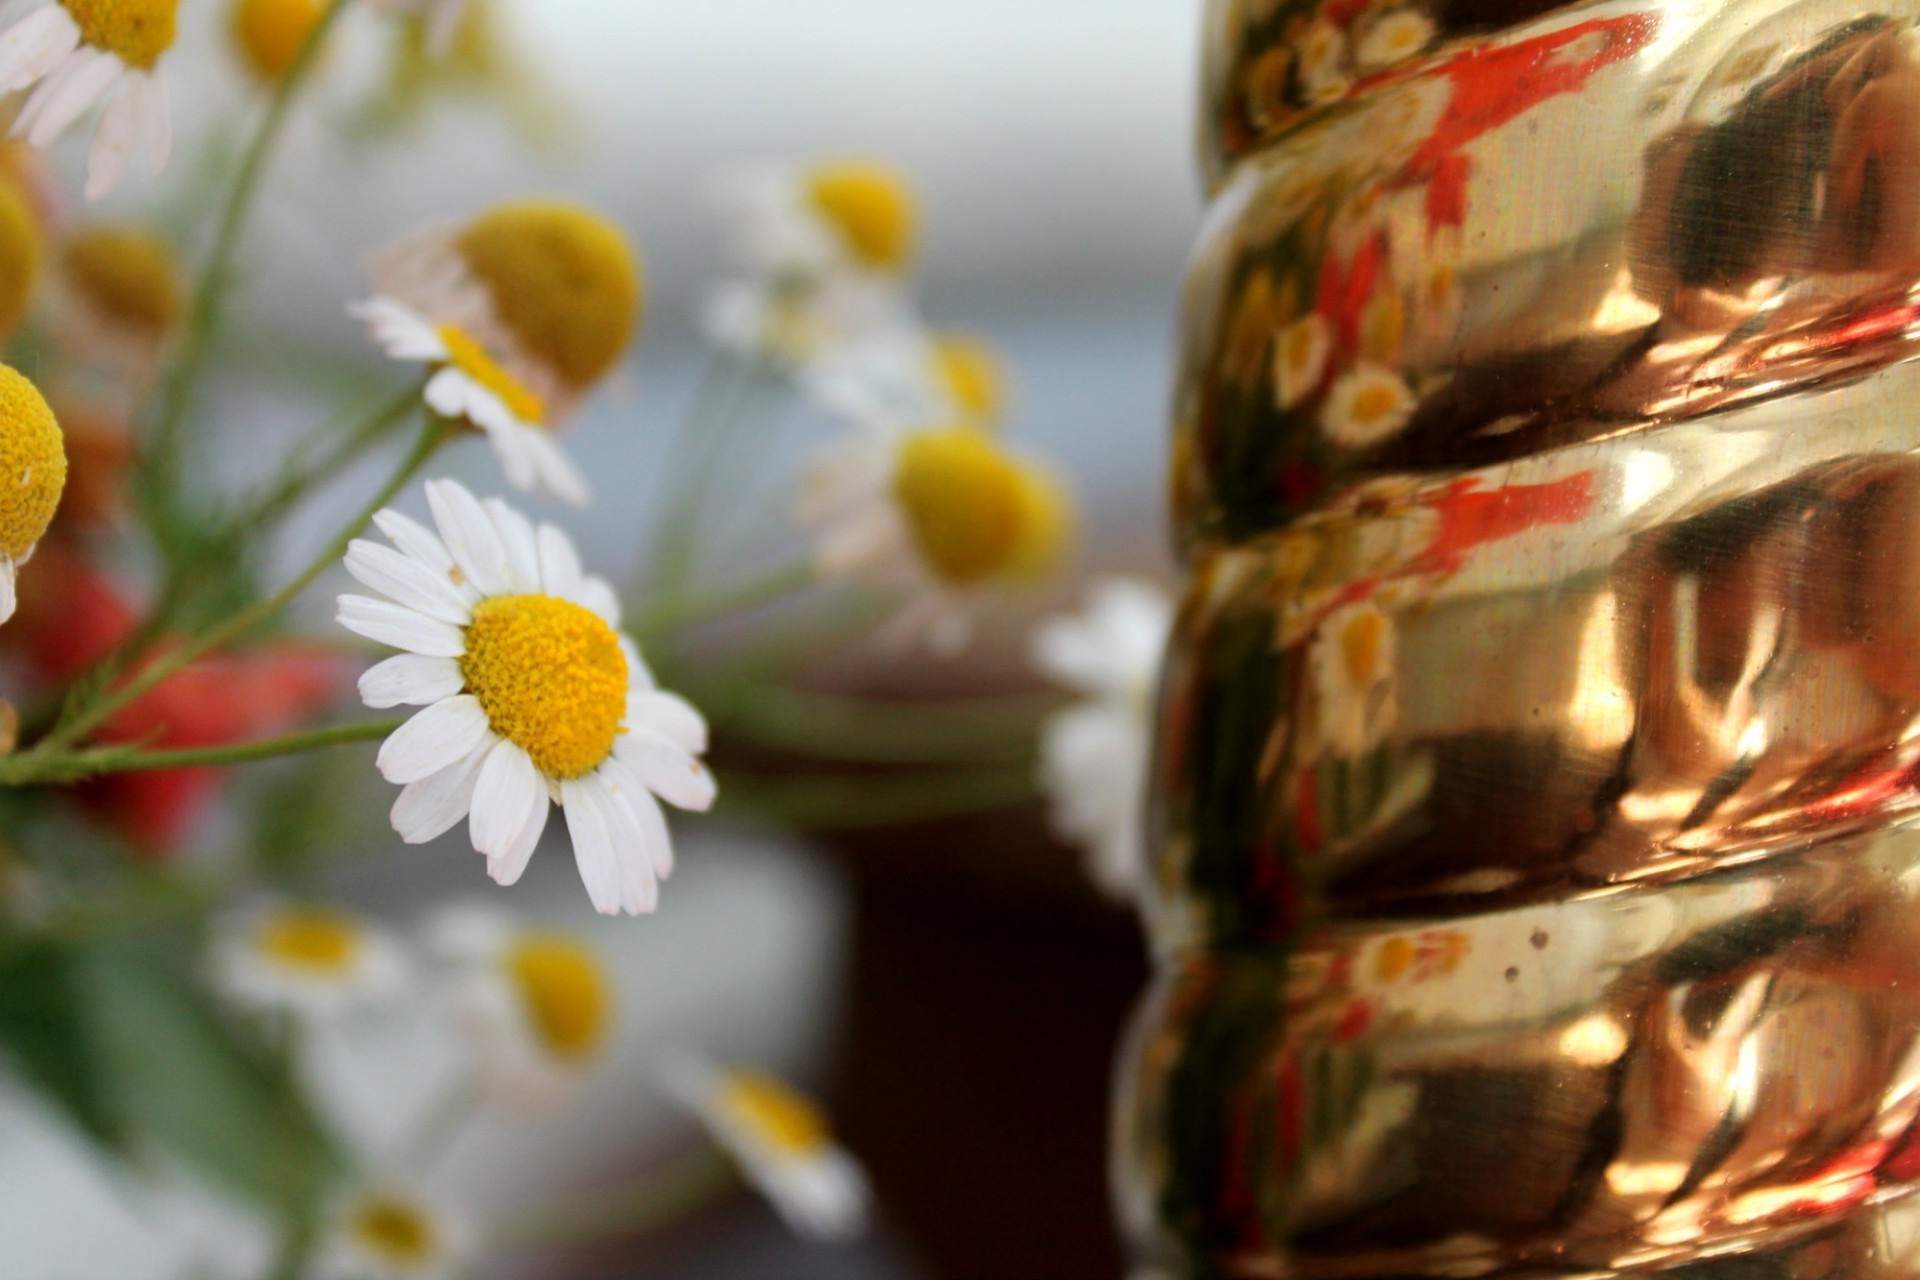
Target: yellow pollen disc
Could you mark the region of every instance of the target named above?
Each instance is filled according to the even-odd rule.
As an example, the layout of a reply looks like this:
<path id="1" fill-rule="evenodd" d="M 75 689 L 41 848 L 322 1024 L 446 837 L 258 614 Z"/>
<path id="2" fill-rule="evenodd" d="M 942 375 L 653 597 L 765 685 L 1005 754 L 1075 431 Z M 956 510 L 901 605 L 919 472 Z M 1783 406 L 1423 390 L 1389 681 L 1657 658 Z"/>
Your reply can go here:
<path id="1" fill-rule="evenodd" d="M 435 330 L 448 352 L 448 362 L 501 400 L 511 414 L 522 423 L 531 426 L 544 425 L 544 405 L 541 398 L 511 374 L 474 339 L 457 326 L 443 325 Z"/>
<path id="2" fill-rule="evenodd" d="M 806 1156 L 824 1151 L 831 1144 L 831 1131 L 825 1115 L 815 1103 L 778 1080 L 755 1072 L 729 1071 L 719 1086 L 719 1107 L 733 1121 L 784 1156 Z"/>
<path id="3" fill-rule="evenodd" d="M 935 336 L 932 354 L 935 373 L 941 385 L 967 416 L 985 423 L 996 423 L 1004 413 L 1007 397 L 1008 381 L 1003 363 L 991 345 L 970 335 L 950 333 Z"/>
<path id="4" fill-rule="evenodd" d="M 16 561 L 24 559 L 45 533 L 57 509 L 66 481 L 67 465 L 62 434 L 51 409 L 33 383 L 11 368 L 0 364 L 0 554 Z"/>
<path id="5" fill-rule="evenodd" d="M 360 930 L 353 920 L 343 914 L 321 908 L 283 908 L 266 916 L 258 925 L 255 943 L 261 953 L 280 965 L 318 975 L 338 975 L 350 969 L 358 956 L 361 940 Z"/>
<path id="6" fill-rule="evenodd" d="M 900 445 L 892 490 L 919 553 L 937 576 L 958 586 L 975 582 L 1009 569 L 1020 541 L 1023 511 L 1022 476 L 1017 466 L 982 432 L 962 427 L 916 433 Z"/>
<path id="7" fill-rule="evenodd" d="M 179 0 L 59 0 L 79 29 L 84 43 L 112 54 L 129 67 L 141 70 L 150 69 L 174 43 Z"/>
<path id="8" fill-rule="evenodd" d="M 1353 400 L 1353 416 L 1362 421 L 1371 421 L 1386 417 L 1395 412 L 1401 405 L 1401 398 L 1396 388 L 1386 385 L 1374 385 L 1362 389 Z"/>
<path id="9" fill-rule="evenodd" d="M 288 73 L 322 14 L 321 0 L 236 0 L 231 13 L 231 32 L 236 48 L 250 70 L 266 84 L 277 84 Z"/>
<path id="10" fill-rule="evenodd" d="M 550 596 L 526 595 L 494 597 L 478 604 L 465 634 L 466 652 L 459 662 L 468 688 L 479 701 L 495 733 L 523 748 L 543 775 L 564 781 L 588 773 L 607 758 L 623 726 L 630 672 L 614 631 L 602 618 L 582 606 Z"/>
<path id="11" fill-rule="evenodd" d="M 350 1235 L 364 1251 L 390 1264 L 416 1268 L 431 1262 L 438 1253 L 438 1231 L 432 1217 L 415 1204 L 395 1197 L 379 1196 L 367 1199 L 356 1207 L 350 1221 Z"/>
<path id="12" fill-rule="evenodd" d="M 544 1049 L 557 1058 L 575 1061 L 590 1058 L 603 1042 L 609 1022 L 608 991 L 601 965 L 592 951 L 577 940 L 558 934 L 535 934 L 522 937 L 507 955 L 506 966 L 528 1014 L 534 1032 Z"/>
<path id="13" fill-rule="evenodd" d="M 172 330 L 184 308 L 184 288 L 173 248 L 158 236 L 136 226 L 105 225 L 81 231 L 70 238 L 64 248 L 63 265 L 71 286 L 96 310 L 112 322 L 156 341 Z"/>
<path id="14" fill-rule="evenodd" d="M 28 312 L 40 277 L 44 258 L 40 222 L 24 192 L 13 182 L 0 180 L 0 337 L 11 335 Z"/>
<path id="15" fill-rule="evenodd" d="M 1018 538 L 1009 568 L 1010 576 L 1031 581 L 1045 578 L 1059 568 L 1072 544 L 1077 523 L 1074 502 L 1065 486 L 1050 471 L 1031 463 L 1020 463 L 1019 468 L 1020 521 Z"/>
<path id="16" fill-rule="evenodd" d="M 880 271 L 903 270 L 913 257 L 917 232 L 917 214 L 910 185 L 899 172 L 880 164 L 851 162 L 817 166 L 804 177 L 805 192 L 813 208 L 840 233 L 849 251 L 864 264 Z"/>
<path id="17" fill-rule="evenodd" d="M 611 371 L 635 335 L 645 294 L 641 265 L 625 237 L 613 224 L 584 207 L 560 202 L 522 201 L 502 205 L 477 218 L 460 235 L 457 242 L 470 270 L 487 287 L 500 320 L 529 354 L 551 367 L 558 378 L 574 390 L 585 390 Z"/>

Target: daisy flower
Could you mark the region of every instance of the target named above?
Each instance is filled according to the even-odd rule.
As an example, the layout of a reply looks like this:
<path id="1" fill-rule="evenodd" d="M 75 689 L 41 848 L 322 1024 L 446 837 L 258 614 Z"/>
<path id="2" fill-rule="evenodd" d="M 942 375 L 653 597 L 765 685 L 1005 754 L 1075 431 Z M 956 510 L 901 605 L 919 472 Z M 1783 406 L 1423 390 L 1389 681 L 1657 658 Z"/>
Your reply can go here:
<path id="1" fill-rule="evenodd" d="M 816 532 L 816 560 L 823 575 L 862 581 L 903 595 L 904 607 L 889 629 L 895 640 L 925 639 L 936 651 L 952 652 L 966 644 L 986 590 L 1039 578 L 1057 564 L 1071 535 L 1072 505 L 1058 479 L 1038 464 L 1009 454 L 994 437 L 969 425 L 906 429 L 879 419 L 867 421 L 816 465 L 795 511 L 799 522 Z"/>
<path id="2" fill-rule="evenodd" d="M 472 1250 L 467 1227 L 444 1209 L 412 1191 L 386 1187 L 360 1189 L 340 1199 L 333 1207 L 314 1267 L 315 1280 L 448 1280 L 461 1271 Z"/>
<path id="3" fill-rule="evenodd" d="M 655 796 L 683 809 L 706 810 L 716 797 L 714 780 L 697 758 L 706 747 L 706 723 L 690 703 L 658 689 L 633 642 L 618 632 L 619 604 L 609 583 L 584 573 L 572 542 L 552 524 L 537 527 L 496 498 L 483 503 L 456 482 L 441 479 L 425 485 L 437 533 L 394 511 L 382 511 L 374 521 L 399 550 L 356 540 L 345 558 L 350 574 L 386 599 L 342 595 L 338 620 L 356 634 L 406 651 L 364 673 L 359 690 L 369 707 L 423 707 L 382 745 L 377 764 L 387 780 L 404 787 L 391 818 L 405 841 L 423 844 L 468 818 L 471 838 L 497 883 L 519 881 L 549 818 L 550 801 L 562 805 L 585 887 L 601 914 L 650 913 L 673 862 L 668 828 Z"/>
<path id="4" fill-rule="evenodd" d="M 373 339 L 394 359 L 425 362 L 436 367 L 427 400 L 443 415 L 467 421 L 487 434 L 511 483 L 521 490 L 539 488 L 578 506 L 587 500 L 585 480 L 553 441 L 551 431 L 573 417 L 583 397 L 614 369 L 636 334 L 644 291 L 640 263 L 620 231 L 591 211 L 564 203 L 527 201 L 500 205 L 462 227 L 432 229 L 409 238 L 382 254 L 371 266 L 377 296 L 351 309 L 369 324 Z"/>
<path id="5" fill-rule="evenodd" d="M 1006 416 L 1011 380 L 1004 358 L 990 342 L 971 334 L 949 331 L 923 332 L 910 325 L 802 365 L 801 383 L 823 406 L 849 417 L 886 416 L 904 420 L 961 422 L 987 429 L 997 428 Z"/>
<path id="6" fill-rule="evenodd" d="M 259 909 L 225 922 L 214 945 L 214 983 L 236 1002 L 258 1010 L 290 1012 L 311 1017 L 328 1017 L 394 996 L 407 982 L 405 954 L 394 939 L 366 922 L 329 907 L 283 904 Z"/>
<path id="7" fill-rule="evenodd" d="M 476 1049 L 483 1079 L 492 1094 L 536 1107 L 564 1093 L 601 1056 L 611 1024 L 613 997 L 609 976 L 598 954 L 582 939 L 564 932 L 525 927 L 503 914 L 478 905 L 440 909 L 426 922 L 423 932 L 426 949 L 450 966 L 450 996 L 453 1010 Z"/>
<path id="8" fill-rule="evenodd" d="M 1431 43 L 1435 35 L 1434 24 L 1414 7 L 1389 10 L 1371 22 L 1355 47 L 1355 60 L 1362 69 L 1369 70 L 1383 68 L 1419 54 Z"/>
<path id="9" fill-rule="evenodd" d="M 1395 628 L 1392 619 L 1370 600 L 1337 608 L 1322 619 L 1309 643 L 1307 656 L 1309 701 L 1308 740 L 1314 750 L 1345 758 L 1355 757 L 1382 743 L 1397 721 Z"/>
<path id="10" fill-rule="evenodd" d="M 1153 585 L 1133 579 L 1111 578 L 1094 584 L 1084 613 L 1046 620 L 1034 635 L 1033 660 L 1042 674 L 1083 696 L 1082 700 L 1050 717 L 1041 730 L 1041 775 L 1056 832 L 1086 849 L 1088 875 L 1103 891 L 1120 900 L 1134 897 L 1143 880 L 1145 853 L 1142 825 L 1152 725 L 1151 694 L 1172 621 L 1171 601 Z"/>
<path id="11" fill-rule="evenodd" d="M 176 251 L 168 241 L 146 227 L 124 223 L 104 223 L 80 228 L 63 242 L 50 294 L 54 325 L 65 345 L 99 371 L 102 390 L 126 410 L 155 373 L 187 307 L 187 288 Z"/>
<path id="12" fill-rule="evenodd" d="M 42 0 L 0 33 L 0 94 L 31 90 L 10 131 L 36 148 L 44 148 L 103 97 L 108 101 L 89 152 L 86 197 L 98 199 L 116 187 L 136 149 L 144 149 L 152 174 L 163 172 L 173 150 L 169 99 L 154 69 L 175 41 L 178 0 Z"/>
<path id="13" fill-rule="evenodd" d="M 17 601 L 15 585 L 18 566 L 27 561 L 52 522 L 65 486 L 67 464 L 62 433 L 51 409 L 32 382 L 11 368 L 0 364 L 0 623 L 12 617 Z"/>
<path id="14" fill-rule="evenodd" d="M 718 1067 L 697 1057 L 684 1056 L 670 1063 L 664 1078 L 670 1092 L 701 1119 L 716 1142 L 734 1159 L 749 1182 L 768 1200 L 792 1230 L 805 1238 L 824 1241 L 852 1238 L 865 1232 L 871 1192 L 859 1161 L 835 1142 L 827 1118 L 817 1104 L 781 1081 L 754 1071 Z"/>
<path id="15" fill-rule="evenodd" d="M 278 85 L 291 70 L 324 13 L 323 0 L 233 0 L 229 18 L 229 31 L 234 49 L 247 69 L 262 85 Z"/>
<path id="16" fill-rule="evenodd" d="M 1411 416 L 1417 402 L 1403 377 L 1390 368 L 1363 360 L 1334 382 L 1323 409 L 1322 426 L 1327 436 L 1337 444 L 1356 449 L 1376 445 L 1398 431 Z"/>

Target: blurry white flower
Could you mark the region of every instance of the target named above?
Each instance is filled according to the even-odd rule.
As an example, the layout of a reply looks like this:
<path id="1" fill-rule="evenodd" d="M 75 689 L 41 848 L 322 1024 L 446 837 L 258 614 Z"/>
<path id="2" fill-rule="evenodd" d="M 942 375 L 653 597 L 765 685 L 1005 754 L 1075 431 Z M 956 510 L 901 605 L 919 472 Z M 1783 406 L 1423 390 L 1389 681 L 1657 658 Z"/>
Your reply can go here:
<path id="1" fill-rule="evenodd" d="M 864 1233 L 871 1197 L 866 1175 L 857 1160 L 834 1141 L 826 1116 L 816 1103 L 777 1079 L 752 1071 L 722 1068 L 692 1056 L 681 1056 L 669 1064 L 664 1080 L 671 1092 L 703 1120 L 716 1141 L 733 1157 L 746 1177 L 798 1235 L 815 1240 L 845 1239 Z"/>
<path id="2" fill-rule="evenodd" d="M 1355 58 L 1361 68 L 1369 70 L 1387 67 L 1422 52 L 1434 39 L 1435 29 L 1431 21 L 1416 8 L 1408 7 L 1388 11 L 1370 22 L 1355 47 Z"/>
<path id="3" fill-rule="evenodd" d="M 1010 377 L 1004 360 L 994 345 L 974 335 L 949 331 L 925 332 L 905 324 L 894 331 L 851 346 L 830 347 L 799 367 L 801 385 L 823 405 L 854 420 L 881 417 L 904 421 L 952 421 L 993 429 L 1003 421 L 1009 397 Z"/>
<path id="4" fill-rule="evenodd" d="M 1309 644 L 1307 659 L 1309 682 L 1309 746 L 1342 758 L 1356 756 L 1379 744 L 1397 723 L 1395 626 L 1391 618 L 1370 600 L 1336 608 L 1320 621 Z"/>
<path id="5" fill-rule="evenodd" d="M 1142 826 L 1152 727 L 1150 699 L 1171 624 L 1171 602 L 1149 582 L 1110 577 L 1093 585 L 1085 612 L 1046 620 L 1035 632 L 1033 662 L 1045 676 L 1084 696 L 1082 700 L 1050 717 L 1041 732 L 1041 774 L 1056 832 L 1085 848 L 1088 874 L 1100 888 L 1115 898 L 1132 899 L 1143 881 L 1146 854 Z"/>
<path id="6" fill-rule="evenodd" d="M 1047 469 L 1008 453 L 993 435 L 969 425 L 911 429 L 881 417 L 858 423 L 854 432 L 821 458 L 809 476 L 795 513 L 801 525 L 817 532 L 816 559 L 823 575 L 860 581 L 903 596 L 903 608 L 888 629 L 895 641 L 925 640 L 935 651 L 953 653 L 967 642 L 987 590 L 1042 576 L 1059 562 L 1071 533 L 1072 509 L 1065 490 Z"/>
<path id="7" fill-rule="evenodd" d="M 291 1012 L 310 1017 L 328 1017 L 393 998 L 406 986 L 409 966 L 398 941 L 368 922 L 331 908 L 283 903 L 254 910 L 224 922 L 216 939 L 212 958 L 214 983 L 235 1001 L 255 1009 Z"/>
<path id="8" fill-rule="evenodd" d="M 609 583 L 584 573 L 572 542 L 554 525 L 535 526 L 496 498 L 483 503 L 454 481 L 438 480 L 425 485 L 438 534 L 394 511 L 382 511 L 374 521 L 399 550 L 356 540 L 345 557 L 349 573 L 387 599 L 340 596 L 340 623 L 359 635 L 406 651 L 363 674 L 360 694 L 371 708 L 423 707 L 383 744 L 377 761 L 384 777 L 405 788 L 391 814 L 395 828 L 408 843 L 424 843 L 468 819 L 473 846 L 488 857 L 489 874 L 502 885 L 518 882 L 545 828 L 552 801 L 562 805 L 580 873 L 596 909 L 604 914 L 651 912 L 672 865 L 672 841 L 656 796 L 684 809 L 706 810 L 716 798 L 713 778 L 697 758 L 706 749 L 706 722 L 688 702 L 658 689 L 633 642 L 619 632 L 620 605 Z"/>
<path id="9" fill-rule="evenodd" d="M 36 148 L 45 148 L 102 98 L 108 100 L 88 155 L 87 199 L 98 199 L 116 188 L 135 150 L 144 148 L 150 171 L 157 176 L 169 162 L 173 143 L 169 98 L 154 68 L 174 43 L 179 0 L 46 0 L 20 16 L 0 34 L 0 94 L 31 90 L 10 131 Z"/>
<path id="10" fill-rule="evenodd" d="M 583 477 L 550 435 L 542 399 L 508 372 L 472 335 L 452 324 L 436 325 L 394 300 L 377 297 L 349 308 L 351 314 L 367 322 L 372 339 L 391 359 L 423 362 L 436 367 L 425 388 L 425 400 L 434 411 L 450 419 L 468 422 L 486 435 L 509 483 L 523 491 L 544 491 L 576 506 L 586 505 L 589 490 Z"/>
<path id="11" fill-rule="evenodd" d="M 1339 28 L 1324 20 L 1316 20 L 1307 30 L 1299 42 L 1296 67 L 1309 102 L 1323 103 L 1343 96 L 1351 82 L 1345 65 L 1346 51 L 1346 36 Z"/>
<path id="12" fill-rule="evenodd" d="M 609 977 L 597 953 L 582 939 L 566 932 L 528 927 L 483 905 L 444 907 L 426 920 L 422 937 L 428 951 L 449 966 L 450 995 L 454 1012 L 475 1047 L 482 1081 L 490 1094 L 511 1104 L 539 1107 L 565 1094 L 600 1057 L 610 1026 L 614 1001 Z"/>
<path id="13" fill-rule="evenodd" d="M 313 1271 L 316 1280 L 451 1280 L 469 1259 L 472 1248 L 468 1230 L 458 1218 L 415 1192 L 390 1188 L 366 1188 L 342 1198 L 331 1211 L 327 1232 L 319 1247 Z"/>
<path id="14" fill-rule="evenodd" d="M 1350 448 L 1367 448 L 1391 436 L 1408 421 L 1416 404 L 1413 395 L 1402 376 L 1386 366 L 1361 361 L 1334 382 L 1322 412 L 1322 428 L 1331 441 Z"/>

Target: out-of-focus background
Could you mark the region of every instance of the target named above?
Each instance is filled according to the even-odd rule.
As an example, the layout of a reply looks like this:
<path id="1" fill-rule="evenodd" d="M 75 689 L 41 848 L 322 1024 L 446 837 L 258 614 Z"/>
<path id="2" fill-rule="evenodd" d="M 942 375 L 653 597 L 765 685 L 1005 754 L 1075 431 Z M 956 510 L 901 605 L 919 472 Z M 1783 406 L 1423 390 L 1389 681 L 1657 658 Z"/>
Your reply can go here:
<path id="1" fill-rule="evenodd" d="M 437 102 L 398 136 L 346 145 L 319 120 L 303 121 L 272 178 L 249 269 L 246 318 L 262 347 L 281 331 L 336 340 L 343 359 L 364 359 L 361 336 L 340 308 L 361 290 L 360 258 L 420 223 L 463 218 L 505 195 L 555 191 L 601 206 L 640 239 L 651 277 L 646 335 L 630 371 L 575 429 L 576 455 L 592 473 L 646 476 L 703 369 L 698 300 L 721 264 L 711 179 L 740 162 L 855 154 L 893 160 L 917 185 L 925 222 L 919 301 L 935 324 L 980 331 L 1004 348 L 1018 376 L 1011 433 L 1054 456 L 1076 486 L 1086 514 L 1076 575 L 1037 608 L 1074 599 L 1086 572 L 1118 568 L 1164 577 L 1163 444 L 1177 289 L 1199 207 L 1190 147 L 1200 0 L 494 0 L 520 82 L 518 108 L 486 100 Z M 872 1173 L 882 1217 L 874 1240 L 842 1248 L 794 1243 L 767 1209 L 744 1195 L 642 1245 L 610 1245 L 534 1266 L 502 1261 L 500 1276 L 647 1277 L 1102 1277 L 1120 1274 L 1105 1203 L 1104 1130 L 1110 1056 L 1145 967 L 1133 920 L 1088 887 L 1074 853 L 1050 842 L 1038 805 L 984 818 L 798 844 L 682 821 L 683 860 L 661 917 L 594 927 L 622 981 L 620 1052 L 575 1111 L 530 1132 L 501 1126 L 463 1139 L 441 1189 L 480 1207 L 645 1167 L 689 1132 L 654 1094 L 646 1069 L 664 1044 L 692 1039 L 716 1054 L 763 1061 L 820 1091 Z M 101 1172 L 49 1135 L 47 1121 L 11 1095 L 0 1101 L 0 1258 L 32 1256 L 30 1280 L 168 1280 L 196 1273 L 161 1224 L 199 1214 L 210 1254 L 245 1246 L 246 1230 L 215 1204 L 154 1201 L 129 1219 Z M 221 0 L 185 0 L 183 58 L 169 70 L 183 139 L 232 132 L 236 112 L 255 110 L 214 37 Z M 1022 679 L 1024 630 L 1015 618 L 951 665 L 855 653 L 835 679 L 873 692 L 1004 687 Z M 354 1084 L 346 1109 L 374 1135 L 435 1070 L 396 1036 Z M 354 888 L 367 903 L 400 913 L 472 856 L 446 848 L 377 860 Z M 618 575 L 638 564 L 643 485 L 570 520 L 590 561 Z M 312 414 L 229 371 L 220 403 L 257 421 L 262 448 Z M 590 927 L 567 859 L 545 857 L 516 905 Z M 133 182 L 114 205 L 146 209 L 159 191 Z M 475 450 L 458 461 L 480 479 L 492 461 Z"/>

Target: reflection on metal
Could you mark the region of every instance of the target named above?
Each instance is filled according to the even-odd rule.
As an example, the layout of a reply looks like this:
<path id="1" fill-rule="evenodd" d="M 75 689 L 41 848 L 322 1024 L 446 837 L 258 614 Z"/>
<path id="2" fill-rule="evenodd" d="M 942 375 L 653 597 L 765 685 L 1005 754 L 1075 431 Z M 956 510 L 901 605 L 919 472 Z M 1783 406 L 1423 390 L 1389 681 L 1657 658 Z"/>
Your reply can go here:
<path id="1" fill-rule="evenodd" d="M 1209 18 L 1205 158 L 1215 204 L 1189 282 L 1172 490 L 1192 582 L 1165 676 L 1155 787 L 1158 976 L 1127 1048 L 1115 1128 L 1117 1202 L 1147 1274 L 1177 1277 L 1537 1277 L 1651 1272 L 1697 1280 L 1908 1280 L 1920 1272 L 1920 975 L 1920 0 L 1870 11 L 1839 0 L 1549 4 L 1528 0 L 1214 0 Z"/>

